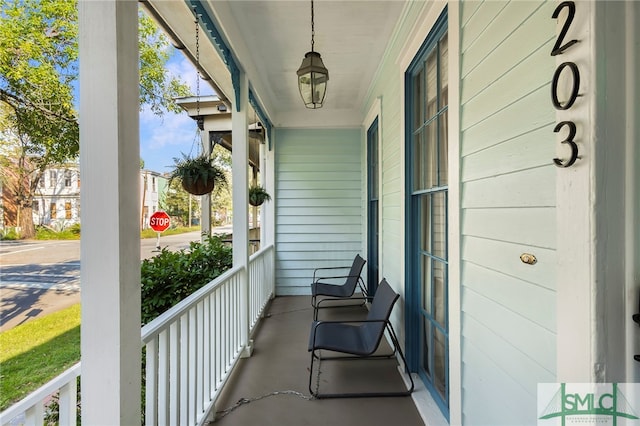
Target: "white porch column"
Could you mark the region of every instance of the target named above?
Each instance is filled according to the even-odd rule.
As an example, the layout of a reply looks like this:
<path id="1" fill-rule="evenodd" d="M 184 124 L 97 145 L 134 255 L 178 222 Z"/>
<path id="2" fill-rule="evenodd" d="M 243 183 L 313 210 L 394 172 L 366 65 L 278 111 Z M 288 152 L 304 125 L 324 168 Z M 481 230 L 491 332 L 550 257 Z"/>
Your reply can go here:
<path id="1" fill-rule="evenodd" d="M 248 247 L 249 243 L 248 204 L 248 119 L 248 80 L 245 73 L 241 70 L 239 79 L 240 87 L 240 95 L 241 103 L 239 113 L 236 109 L 236 105 L 232 105 L 232 163 L 233 179 L 232 188 L 233 210 L 233 267 L 245 266 L 241 277 L 242 283 L 241 299 L 242 303 L 241 323 L 242 341 L 245 345 L 243 356 L 251 356 L 252 346 L 249 340 L 248 277 L 248 270 L 249 256 Z"/>
<path id="2" fill-rule="evenodd" d="M 82 354 L 82 422 L 91 425 L 140 424 L 141 356 L 140 325 L 140 199 L 138 61 L 138 3 L 130 1 L 79 1 L 80 107 L 80 153 L 82 220 L 81 256 L 82 310 L 81 350 Z"/>
<path id="3" fill-rule="evenodd" d="M 580 76 L 579 97 L 570 109 L 556 113 L 556 122 L 571 120 L 577 125 L 576 141 L 581 155 L 573 167 L 557 170 L 558 258 L 557 303 L 557 374 L 559 382 L 632 382 L 637 380 L 639 370 L 633 357 L 638 340 L 632 336 L 638 329 L 631 319 L 639 292 L 637 281 L 637 204 L 633 205 L 636 186 L 637 160 L 633 157 L 638 135 L 636 129 L 638 113 L 636 98 L 638 30 L 636 24 L 640 11 L 636 2 L 598 2 L 576 1 L 576 14 L 565 42 L 574 38 L 581 41 L 557 56 L 556 63 L 571 61 L 578 65 Z M 566 137 L 566 130 L 557 138 L 558 142 Z M 559 147 L 560 156 L 568 154 Z"/>

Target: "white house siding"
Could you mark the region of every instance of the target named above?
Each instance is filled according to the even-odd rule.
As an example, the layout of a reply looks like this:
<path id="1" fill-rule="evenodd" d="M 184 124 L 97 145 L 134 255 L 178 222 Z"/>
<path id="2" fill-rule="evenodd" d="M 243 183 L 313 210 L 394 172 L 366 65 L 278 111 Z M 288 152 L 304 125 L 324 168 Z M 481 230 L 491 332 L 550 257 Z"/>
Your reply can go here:
<path id="1" fill-rule="evenodd" d="M 461 231 L 462 417 L 464 425 L 536 424 L 536 383 L 556 381 L 556 319 L 555 292 L 556 282 L 555 167 L 551 161 L 555 154 L 555 111 L 550 100 L 550 83 L 556 63 L 550 55 L 556 32 L 556 21 L 551 18 L 556 2 L 498 1 L 466 1 L 461 4 L 461 168 Z M 519 259 L 522 253 L 534 254 L 538 260 L 534 266 L 525 264 Z"/>
<path id="2" fill-rule="evenodd" d="M 302 130 L 290 129 L 277 129 L 275 149 L 276 219 L 276 294 L 281 295 L 309 294 L 314 268 L 322 267 L 350 265 L 356 253 L 363 254 L 363 210 L 362 206 L 361 129 Z"/>

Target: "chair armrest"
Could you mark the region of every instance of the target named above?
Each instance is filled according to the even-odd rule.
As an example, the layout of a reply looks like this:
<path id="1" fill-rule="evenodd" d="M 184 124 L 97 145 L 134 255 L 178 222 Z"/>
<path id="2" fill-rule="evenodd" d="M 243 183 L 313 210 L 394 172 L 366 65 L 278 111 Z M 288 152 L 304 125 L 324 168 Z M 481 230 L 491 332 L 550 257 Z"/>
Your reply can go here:
<path id="1" fill-rule="evenodd" d="M 314 283 L 315 281 L 317 272 L 321 271 L 332 270 L 345 269 L 349 269 L 352 267 L 350 266 L 336 266 L 334 267 L 322 267 L 314 269 L 313 278 Z M 322 278 L 324 277 L 320 277 L 318 278 Z"/>
<path id="2" fill-rule="evenodd" d="M 316 302 L 316 309 L 320 309 L 321 307 L 320 306 L 323 302 L 327 301 L 331 302 L 332 301 L 343 301 L 347 299 L 340 297 L 338 297 L 326 296 Z M 363 296 L 365 297 L 352 297 L 348 298 L 349 301 L 353 301 L 362 300 L 371 302 L 373 299 L 373 297 Z M 344 321 L 334 321 L 337 322 L 346 322 Z"/>
<path id="3" fill-rule="evenodd" d="M 323 324 L 354 324 L 375 323 L 382 323 L 387 324 L 389 320 L 383 319 L 371 319 L 369 320 L 365 319 L 360 320 L 325 320 L 313 321 L 314 330 Z"/>
<path id="4" fill-rule="evenodd" d="M 317 283 L 334 284 L 332 283 L 323 282 L 323 280 L 328 280 L 342 278 L 344 279 L 353 277 L 360 278 L 360 276 L 348 275 L 325 276 L 321 276 L 316 279 L 314 274 L 314 278 L 313 283 Z"/>

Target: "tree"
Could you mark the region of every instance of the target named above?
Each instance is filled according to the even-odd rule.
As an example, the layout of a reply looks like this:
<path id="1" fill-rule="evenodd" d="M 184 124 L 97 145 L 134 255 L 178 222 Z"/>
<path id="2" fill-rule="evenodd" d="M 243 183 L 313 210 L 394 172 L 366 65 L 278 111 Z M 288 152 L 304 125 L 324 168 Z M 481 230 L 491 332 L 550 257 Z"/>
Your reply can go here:
<path id="1" fill-rule="evenodd" d="M 31 211 L 34 193 L 45 170 L 49 166 L 77 160 L 79 148 L 79 130 L 76 107 L 78 68 L 78 31 L 77 0 L 3 0 L 3 8 L 0 14 L 0 108 L 0 133 L 3 149 L 0 155 L 7 156 L 11 167 L 2 167 L 3 192 L 10 193 L 15 202 L 23 237 L 32 237 L 35 233 Z M 167 111 L 180 111 L 173 101 L 174 97 L 189 95 L 189 89 L 185 84 L 169 75 L 164 67 L 169 57 L 170 44 L 166 36 L 160 32 L 150 18 L 139 13 L 140 80 L 140 107 L 147 106 L 157 115 Z"/>
<path id="2" fill-rule="evenodd" d="M 160 208 L 162 209 L 174 219 L 182 226 L 189 226 L 189 215 L 191 212 L 191 217 L 199 217 L 200 213 L 199 197 L 191 196 L 183 189 L 179 180 L 174 178 L 169 185 L 164 200 L 160 202 Z"/>

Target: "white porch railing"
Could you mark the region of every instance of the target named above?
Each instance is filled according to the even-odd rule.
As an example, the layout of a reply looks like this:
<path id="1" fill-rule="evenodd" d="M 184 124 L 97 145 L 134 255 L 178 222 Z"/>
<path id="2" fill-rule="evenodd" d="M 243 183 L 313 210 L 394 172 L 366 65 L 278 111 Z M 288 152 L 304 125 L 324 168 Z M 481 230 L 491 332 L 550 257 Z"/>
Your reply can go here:
<path id="1" fill-rule="evenodd" d="M 267 303 L 274 293 L 274 248 L 270 245 L 251 256 L 248 271 L 248 293 L 241 290 L 245 268 L 235 268 L 226 272 L 142 328 L 141 339 L 146 351 L 145 425 L 198 425 L 203 424 L 248 342 L 242 342 L 241 318 L 246 314 L 249 319 L 249 335 L 253 332 Z M 80 362 L 24 399 L 0 414 L 1 425 L 41 425 L 47 400 L 51 394 L 60 391 L 60 425 L 75 425 L 76 389 L 76 379 L 80 373 Z M 248 300 L 243 303 L 241 294 L 248 294 Z"/>
<path id="2" fill-rule="evenodd" d="M 76 426 L 77 390 L 77 379 L 80 374 L 80 364 L 79 362 L 49 382 L 45 384 L 35 391 L 0 414 L 0 421 L 2 425 L 43 425 L 44 418 L 47 405 L 51 402 L 52 395 L 59 392 L 58 396 L 59 412 L 59 426 Z"/>

